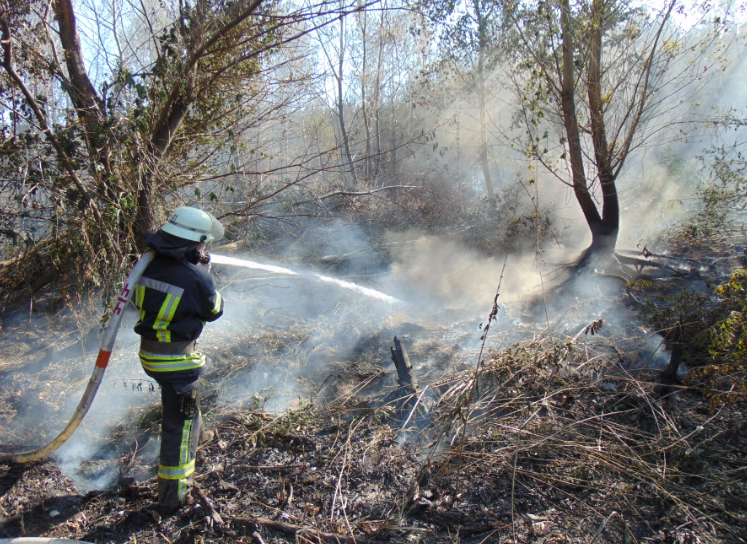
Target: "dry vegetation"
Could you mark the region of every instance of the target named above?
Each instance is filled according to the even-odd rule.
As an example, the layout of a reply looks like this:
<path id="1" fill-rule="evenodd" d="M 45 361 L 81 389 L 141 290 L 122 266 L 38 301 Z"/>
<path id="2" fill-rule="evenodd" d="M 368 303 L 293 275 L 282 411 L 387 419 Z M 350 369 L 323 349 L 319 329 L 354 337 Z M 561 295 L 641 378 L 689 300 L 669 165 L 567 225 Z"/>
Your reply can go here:
<path id="1" fill-rule="evenodd" d="M 415 409 L 400 410 L 391 366 L 385 367 L 391 329 L 370 337 L 353 351 L 357 360 L 337 369 L 325 395 L 318 395 L 282 415 L 250 407 L 225 406 L 209 395 L 204 408 L 217 433 L 198 453 L 198 492 L 191 503 L 172 517 L 162 518 L 155 507 L 152 469 L 138 453 L 157 432 L 158 413 L 144 411 L 112 431 L 111 442 L 129 440 L 130 447 L 113 460 L 92 461 L 80 470 L 117 470 L 121 477 L 111 488 L 81 495 L 52 462 L 0 468 L 0 536 L 42 535 L 96 542 L 404 542 L 451 543 L 524 542 L 561 543 L 644 542 L 667 543 L 744 542 L 747 525 L 747 438 L 744 405 L 733 401 L 714 410 L 710 400 L 695 390 L 683 388 L 665 400 L 654 394 L 653 374 L 632 370 L 644 358 L 606 322 L 593 338 L 586 327 L 576 337 L 537 332 L 503 350 L 489 352 L 478 366 L 458 346 L 446 347 L 433 341 L 433 331 L 410 325 L 408 347 L 412 361 L 434 361 L 440 375 L 422 381 Z M 261 332 L 214 356 L 217 369 L 206 380 L 217 384 L 256 357 L 272 362 L 301 343 L 307 332 L 290 327 L 279 332 Z M 4 415 L 13 422 L 13 408 L 5 402 Z M 322 375 L 305 377 L 317 385 Z"/>

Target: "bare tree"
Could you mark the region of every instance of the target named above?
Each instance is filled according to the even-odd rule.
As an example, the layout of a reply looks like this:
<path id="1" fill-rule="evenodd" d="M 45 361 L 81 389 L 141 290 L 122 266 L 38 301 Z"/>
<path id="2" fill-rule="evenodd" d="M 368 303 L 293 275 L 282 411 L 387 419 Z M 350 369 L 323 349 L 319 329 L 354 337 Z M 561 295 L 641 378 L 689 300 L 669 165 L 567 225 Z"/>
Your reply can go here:
<path id="1" fill-rule="evenodd" d="M 344 159 L 350 183 L 357 185 L 358 181 L 351 151 L 350 136 L 345 119 L 345 104 L 346 90 L 345 75 L 347 63 L 346 56 L 348 46 L 347 37 L 346 19 L 344 15 L 338 15 L 339 27 L 328 27 L 336 36 L 330 33 L 324 34 L 319 30 L 317 32 L 319 36 L 319 45 L 327 60 L 329 69 L 334 82 L 334 104 L 333 111 L 337 119 L 340 136 L 340 142 L 344 155 Z M 335 37 L 338 43 L 334 45 Z"/>
<path id="2" fill-rule="evenodd" d="M 448 63 L 454 69 L 465 86 L 475 93 L 478 106 L 478 159 L 482 172 L 488 200 L 492 208 L 496 208 L 496 197 L 492 174 L 489 149 L 490 131 L 490 114 L 488 106 L 490 91 L 488 79 L 500 61 L 502 51 L 499 46 L 503 36 L 504 16 L 501 4 L 492 0 L 468 0 L 462 3 L 438 0 L 428 0 L 421 3 L 421 9 L 435 23 L 441 34 L 440 44 L 442 63 Z"/>

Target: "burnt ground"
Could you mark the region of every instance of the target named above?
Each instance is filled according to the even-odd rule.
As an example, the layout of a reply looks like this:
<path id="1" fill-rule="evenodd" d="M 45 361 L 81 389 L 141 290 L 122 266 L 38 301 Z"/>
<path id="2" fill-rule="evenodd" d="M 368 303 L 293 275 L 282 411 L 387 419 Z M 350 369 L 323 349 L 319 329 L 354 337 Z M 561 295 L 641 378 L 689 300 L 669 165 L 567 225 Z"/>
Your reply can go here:
<path id="1" fill-rule="evenodd" d="M 747 542 L 747 439 L 744 394 L 729 395 L 722 404 L 694 378 L 672 387 L 673 394 L 663 399 L 655 393 L 656 373 L 647 369 L 657 350 L 640 339 L 651 335 L 642 324 L 608 314 L 596 336 L 579 334 L 579 320 L 568 319 L 551 331 L 518 320 L 508 335 L 501 320 L 488 335 L 501 336 L 500 349 L 488 350 L 478 365 L 473 334 L 394 319 L 373 326 L 346 314 L 331 320 L 334 311 L 324 311 L 326 322 L 280 319 L 259 327 L 241 324 L 242 331 L 215 329 L 205 334 L 205 349 L 213 361 L 204 381 L 203 411 L 216 436 L 198 450 L 197 486 L 189 503 L 173 515 L 163 516 L 155 505 L 154 461 L 158 432 L 157 394 L 150 392 L 147 380 L 117 377 L 116 389 L 149 396 L 146 402 L 135 402 L 117 424 L 102 430 L 83 428 L 77 432 L 99 438 L 95 451 L 63 474 L 56 459 L 17 466 L 0 465 L 0 537 L 47 536 L 103 543 L 251 542 L 257 543 L 334 542 L 510 543 L 633 543 L 678 544 Z M 51 431 L 45 423 L 70 413 L 62 398 L 76 396 L 90 369 L 76 359 L 97 348 L 96 335 L 84 338 L 77 331 L 96 328 L 80 314 L 62 312 L 47 323 L 44 334 L 32 315 L 4 323 L 0 425 L 5 446 L 43 442 Z M 403 338 L 420 380 L 420 388 L 405 407 L 388 354 L 393 333 Z M 256 385 L 251 395 L 233 386 L 246 380 L 260 383 L 267 368 L 286 368 L 284 410 L 269 407 L 278 385 Z M 99 475 L 113 475 L 101 489 L 81 490 L 79 475 L 95 483 Z M 729 392 L 745 374 L 739 367 L 733 377 L 725 373 L 718 387 Z M 112 366 L 126 366 L 135 349 L 122 344 Z M 113 398 L 112 385 L 103 394 Z"/>
<path id="2" fill-rule="evenodd" d="M 190 503 L 172 516 L 161 516 L 154 501 L 155 479 L 139 481 L 128 475 L 139 461 L 130 451 L 116 461 L 122 475 L 110 488 L 81 495 L 52 462 L 0 467 L 0 536 L 51 536 L 94 542 L 418 542 L 429 543 L 538 542 L 652 542 L 657 543 L 744 542 L 747 531 L 747 440 L 744 405 L 729 403 L 713 411 L 709 399 L 686 389 L 664 401 L 654 395 L 648 377 L 621 372 L 601 378 L 573 370 L 589 354 L 546 338 L 535 338 L 500 352 L 491 352 L 479 368 L 454 372 L 429 385 L 415 410 L 398 411 L 396 402 L 386 406 L 360 373 L 345 377 L 361 386 L 319 407 L 310 402 L 279 415 L 250 410 L 229 411 L 208 404 L 217 436 L 199 449 L 197 483 L 204 499 L 194 492 Z M 152 422 L 140 421 L 141 431 L 152 427 Z"/>

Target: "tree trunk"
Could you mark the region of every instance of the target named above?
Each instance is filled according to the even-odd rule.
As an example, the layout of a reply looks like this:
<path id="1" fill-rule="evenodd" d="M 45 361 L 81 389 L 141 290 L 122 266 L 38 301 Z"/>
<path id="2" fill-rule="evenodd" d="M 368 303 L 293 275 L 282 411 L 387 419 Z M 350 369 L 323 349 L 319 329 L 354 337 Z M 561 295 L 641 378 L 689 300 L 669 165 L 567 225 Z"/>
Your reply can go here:
<path id="1" fill-rule="evenodd" d="M 667 336 L 670 340 L 669 347 L 671 351 L 670 360 L 668 364 L 661 372 L 659 376 L 659 384 L 654 388 L 654 392 L 661 397 L 666 397 L 672 394 L 675 390 L 672 386 L 678 383 L 678 373 L 679 367 L 682 362 L 684 351 L 684 336 L 681 324 L 679 321 L 668 333 Z"/>
<path id="2" fill-rule="evenodd" d="M 53 9 L 59 25 L 59 34 L 69 78 L 72 89 L 69 90 L 68 95 L 79 114 L 86 124 L 86 128 L 90 131 L 95 123 L 103 116 L 103 110 L 97 94 L 87 74 L 83 59 L 81 42 L 79 37 L 74 9 L 71 0 L 54 0 Z"/>
<path id="3" fill-rule="evenodd" d="M 479 0 L 473 0 L 473 7 L 478 28 L 478 52 L 476 81 L 479 112 L 480 131 L 479 136 L 480 148 L 479 153 L 489 205 L 492 209 L 496 209 L 496 201 L 495 192 L 490 171 L 490 165 L 488 152 L 487 101 L 487 93 L 485 77 L 485 51 L 488 45 L 487 26 L 487 20 L 483 13 L 481 4 Z"/>
<path id="4" fill-rule="evenodd" d="M 344 61 L 344 45 L 345 47 L 344 37 L 345 33 L 344 28 L 344 18 L 340 15 L 340 44 L 339 61 L 337 77 L 338 90 L 337 103 L 337 113 L 341 134 L 345 159 L 348 167 L 348 171 L 353 185 L 357 185 L 357 178 L 352 159 L 349 142 L 349 137 L 346 128 L 344 117 L 343 77 Z"/>
<path id="5" fill-rule="evenodd" d="M 379 28 L 379 39 L 376 77 L 375 81 L 374 96 L 375 120 L 375 136 L 376 154 L 373 173 L 374 178 L 378 177 L 381 165 L 382 150 L 381 143 L 380 116 L 381 111 L 380 96 L 381 74 L 383 59 L 383 43 L 384 15 L 387 10 L 382 10 Z"/>
<path id="6" fill-rule="evenodd" d="M 418 383 L 414 373 L 413 368 L 406 350 L 397 336 L 394 336 L 394 347 L 390 348 L 392 359 L 395 365 L 398 375 L 398 382 L 401 387 L 406 388 L 415 393 L 418 389 Z"/>
<path id="7" fill-rule="evenodd" d="M 574 193 L 583 213 L 592 235 L 592 243 L 578 262 L 584 265 L 589 259 L 599 255 L 605 257 L 611 255 L 615 248 L 619 226 L 619 209 L 614 177 L 609 167 L 609 159 L 604 129 L 603 104 L 599 96 L 600 78 L 599 62 L 601 57 L 601 20 L 596 18 L 598 35 L 592 30 L 592 38 L 597 40 L 596 57 L 592 53 L 590 63 L 588 89 L 591 103 L 596 99 L 596 106 L 592 105 L 592 119 L 594 135 L 595 158 L 602 163 L 598 168 L 603 192 L 604 216 L 600 215 L 589 189 L 583 162 L 583 154 L 575 102 L 574 48 L 573 33 L 569 0 L 563 0 L 561 18 L 562 34 L 562 67 L 561 108 L 570 159 Z"/>
<path id="8" fill-rule="evenodd" d="M 397 406 L 398 410 L 405 412 L 401 416 L 406 417 L 405 413 L 410 412 L 416 407 L 417 399 L 416 397 L 419 391 L 418 384 L 413 368 L 408 355 L 404 347 L 396 335 L 394 338 L 394 347 L 390 349 L 393 361 L 397 370 L 399 387 L 386 398 L 385 404 L 393 403 Z"/>
<path id="9" fill-rule="evenodd" d="M 155 230 L 155 211 L 153 208 L 153 183 L 149 173 L 141 173 L 141 185 L 137 195 L 136 215 L 133 228 L 136 243 L 140 251 L 145 250 L 144 240 L 147 233 Z"/>
<path id="10" fill-rule="evenodd" d="M 367 12 L 363 11 L 360 16 L 362 20 L 361 27 L 362 55 L 361 94 L 361 109 L 363 118 L 366 141 L 365 144 L 365 173 L 366 183 L 370 183 L 373 171 L 372 158 L 371 132 L 370 125 L 369 110 L 366 98 L 367 72 L 367 44 Z"/>
<path id="11" fill-rule="evenodd" d="M 488 136 L 487 117 L 486 100 L 487 96 L 484 68 L 484 51 L 481 49 L 478 54 L 477 88 L 479 109 L 480 133 L 480 159 L 489 203 L 492 209 L 496 209 L 496 198 L 490 170 L 490 166 L 488 152 Z"/>
<path id="12" fill-rule="evenodd" d="M 594 0 L 592 7 L 591 26 L 591 46 L 590 50 L 587 89 L 589 101 L 590 117 L 590 122 L 595 161 L 601 187 L 603 200 L 601 223 L 592 228 L 593 246 L 599 246 L 600 250 L 610 253 L 614 252 L 619 225 L 620 210 L 616 186 L 616 177 L 612 168 L 612 159 L 607 139 L 604 112 L 605 103 L 602 94 L 601 60 L 604 17 L 604 0 Z"/>

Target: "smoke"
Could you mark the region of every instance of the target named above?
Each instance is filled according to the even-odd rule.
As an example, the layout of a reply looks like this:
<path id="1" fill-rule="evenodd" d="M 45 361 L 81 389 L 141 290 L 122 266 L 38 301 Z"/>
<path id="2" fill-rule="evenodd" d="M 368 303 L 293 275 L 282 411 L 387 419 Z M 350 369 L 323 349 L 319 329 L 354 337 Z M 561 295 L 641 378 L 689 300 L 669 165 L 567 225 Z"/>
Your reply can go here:
<path id="1" fill-rule="evenodd" d="M 93 326 L 84 314 L 88 309 L 81 307 L 74 314 L 67 310 L 56 315 L 36 314 L 28 318 L 22 312 L 6 317 L 2 345 L 29 346 L 14 371 L 3 374 L 2 385 L 5 395 L 6 425 L 0 426 L 0 444 L 19 446 L 14 451 L 26 451 L 47 443 L 61 431 L 77 407 L 94 365 L 101 337 L 97 326 Z M 119 475 L 122 455 L 131 458 L 140 414 L 154 405 L 158 397 L 157 390 L 151 390 L 136 356 L 138 338 L 131 331 L 135 316 L 127 314 L 102 384 L 89 412 L 75 433 L 53 456 L 62 471 L 74 481 L 79 490 L 106 489 Z M 142 451 L 137 458 L 151 465 L 152 459 L 143 457 Z M 32 346 L 47 348 L 34 351 Z"/>
<path id="2" fill-rule="evenodd" d="M 396 292 L 398 297 L 406 301 L 420 312 L 428 312 L 444 310 L 474 311 L 475 307 L 484 306 L 490 303 L 498 285 L 502 264 L 497 257 L 487 257 L 465 247 L 457 242 L 430 235 L 422 235 L 406 246 L 399 246 L 387 285 Z M 412 233 L 394 237 L 413 237 Z"/>
<path id="3" fill-rule="evenodd" d="M 500 283 L 499 319 L 487 342 L 499 345 L 502 332 L 519 330 L 526 323 L 553 331 L 560 338 L 574 335 L 593 318 L 604 317 L 606 329 L 619 330 L 636 319 L 609 294 L 619 292 L 619 285 L 605 284 L 590 276 L 580 276 L 560 293 L 553 291 L 559 266 L 572 260 L 589 242 L 590 234 L 571 189 L 502 142 L 512 140 L 510 101 L 504 90 L 491 98 L 489 110 L 491 169 L 499 203 L 496 231 L 483 235 L 508 238 L 509 254 L 497 249 L 490 253 L 466 246 L 453 226 L 439 236 L 414 230 L 387 234 L 373 242 L 369 231 L 350 221 L 338 220 L 322 225 L 310 218 L 278 236 L 269 260 L 249 253 L 235 256 L 302 271 L 309 270 L 383 292 L 403 302 L 395 305 L 308 275 L 282 276 L 267 270 L 241 270 L 221 265 L 214 266 L 227 305 L 224 317 L 207 325 L 199 346 L 211 359 L 204 381 L 207 390 L 220 390 L 219 402 L 226 406 L 253 407 L 280 412 L 310 398 L 326 384 L 325 380 L 357 356 L 360 341 L 384 330 L 397 332 L 437 326 L 440 341 L 459 327 L 461 349 L 473 349 L 481 334 L 475 325 L 487 317 Z M 138 420 L 158 405 L 158 388 L 152 391 L 137 359 L 138 336 L 133 333 L 134 315 L 129 314 L 122 326 L 109 369 L 92 408 L 78 431 L 54 456 L 62 469 L 83 490 L 108 487 L 119 474 L 120 459 L 132 456 Z M 3 395 L 16 414 L 1 442 L 26 445 L 42 443 L 58 432 L 77 405 L 95 358 L 97 345 L 83 340 L 41 350 L 25 339 L 1 351 L 4 359 Z M 621 208 L 620 248 L 640 248 L 654 242 L 664 229 L 692 214 L 694 189 L 699 181 L 697 155 L 714 143 L 704 134 L 662 144 L 655 142 L 632 155 L 617 182 Z M 394 169 L 407 183 L 409 175 L 429 176 L 453 187 L 466 211 L 486 197 L 478 150 L 480 146 L 479 115 L 474 102 L 455 100 L 447 107 L 410 109 L 400 125 L 434 126 L 434 134 L 400 150 Z M 697 99 L 703 111 L 717 106 L 742 116 L 746 58 L 741 58 Z M 668 358 L 660 336 L 648 334 L 638 350 L 638 367 L 663 367 Z M 548 234 L 541 239 L 511 239 L 509 221 L 537 212 Z M 139 464 L 156 466 L 157 439 L 136 455 Z M 31 331 L 53 326 L 36 317 L 23 326 L 6 317 L 5 327 L 26 327 Z M 389 369 L 387 353 L 374 353 L 370 359 Z M 419 373 L 432 363 L 430 358 L 413 361 Z M 729 135 L 727 143 L 741 136 L 741 132 Z M 418 342 L 416 332 L 407 341 Z M 37 344 L 49 341 L 43 334 Z"/>
<path id="4" fill-rule="evenodd" d="M 456 239 L 412 232 L 388 235 L 383 242 L 392 261 L 388 268 L 382 268 L 381 248 L 362 239 L 360 229 L 337 224 L 325 232 L 322 227 L 304 239 L 303 249 L 313 255 L 327 255 L 346 247 L 345 234 L 353 236 L 357 265 L 348 267 L 343 258 L 334 265 L 351 271 L 376 270 L 376 274 L 353 278 L 357 284 L 397 297 L 402 303 L 392 304 L 331 282 L 319 281 L 297 260 L 268 263 L 296 271 L 298 276 L 278 275 L 269 270 L 256 270 L 214 265 L 225 301 L 225 315 L 216 322 L 207 324 L 199 348 L 211 358 L 203 379 L 205 392 L 219 391 L 218 402 L 227 408 L 257 408 L 280 413 L 312 398 L 329 386 L 338 368 L 344 368 L 361 355 L 361 341 L 387 330 L 405 337 L 410 347 L 435 338 L 427 330 L 437 324 L 439 341 L 443 343 L 457 330 L 460 346 L 451 347 L 452 357 L 470 358 L 466 353 L 478 346 L 480 333 L 476 325 L 487 316 L 500 281 L 499 320 L 487 343 L 503 342 L 503 334 L 514 329 L 525 318 L 524 301 L 547 293 L 552 260 L 567 254 L 569 248 L 555 244 L 539 255 L 528 252 L 492 256 L 466 247 Z M 58 465 L 83 490 L 106 488 L 117 478 L 121 466 L 144 444 L 137 444 L 138 421 L 156 406 L 159 399 L 157 387 L 152 391 L 136 357 L 139 337 L 132 332 L 136 317 L 133 312 L 127 314 L 119 334 L 110 366 L 89 414 L 71 440 L 54 455 Z M 45 374 L 54 374 L 56 382 L 63 383 L 64 364 L 69 364 L 68 376 L 75 376 L 75 386 L 64 391 L 54 418 L 39 419 L 38 402 L 32 399 L 18 419 L 37 425 L 45 439 L 57 430 L 76 407 L 95 357 L 98 335 L 93 335 L 84 356 L 82 349 L 66 354 L 64 361 L 53 354 L 39 366 Z M 584 319 L 610 309 L 594 303 L 579 304 L 586 286 L 582 282 L 574 294 L 556 302 L 557 311 L 549 311 L 553 325 L 572 334 Z M 157 439 L 136 456 L 137 464 L 156 467 Z M 438 357 L 427 356 L 414 362 L 418 372 L 426 376 Z M 387 352 L 366 354 L 374 364 L 391 369 Z M 569 315 L 567 307 L 578 303 L 580 314 Z M 318 270 L 331 277 L 335 272 Z"/>
<path id="5" fill-rule="evenodd" d="M 108 488 L 120 475 L 123 457 L 133 458 L 135 448 L 140 449 L 137 444 L 138 424 L 142 414 L 154 408 L 160 399 L 158 387 L 142 371 L 137 354 L 139 347 L 139 337 L 132 330 L 136 317 L 135 311 L 128 311 L 123 321 L 106 374 L 88 414 L 77 431 L 54 455 L 59 467 L 66 475 L 74 480 L 79 490 L 85 491 Z M 72 414 L 83 392 L 81 387 L 67 396 L 63 413 Z M 138 452 L 135 458 L 139 464 L 155 466 L 155 451 Z M 91 365 L 96 355 L 95 351 L 88 354 L 86 366 Z"/>
<path id="6" fill-rule="evenodd" d="M 249 268 L 238 268 L 215 264 L 216 275 L 231 282 L 221 290 L 225 303 L 224 317 L 206 327 L 203 344 L 207 353 L 219 343 L 232 348 L 216 355 L 216 365 L 231 364 L 242 366 L 241 372 L 216 372 L 214 387 L 221 391 L 221 403 L 282 411 L 304 399 L 319 386 L 334 365 L 346 362 L 359 339 L 379 329 L 402 304 L 383 293 L 376 281 L 337 278 L 334 271 L 311 270 L 298 260 L 315 258 L 357 275 L 364 271 L 381 270 L 380 257 L 362 236 L 362 230 L 354 225 L 337 222 L 326 226 L 307 229 L 286 246 L 284 254 L 294 256 L 294 262 L 276 261 L 272 262 L 246 254 L 236 255 L 237 259 L 252 261 Z M 258 268 L 256 263 L 269 264 L 292 270 L 293 274 L 274 274 L 271 270 Z M 216 263 L 229 262 L 226 258 L 216 257 Z"/>

